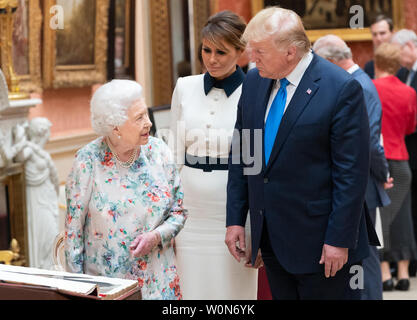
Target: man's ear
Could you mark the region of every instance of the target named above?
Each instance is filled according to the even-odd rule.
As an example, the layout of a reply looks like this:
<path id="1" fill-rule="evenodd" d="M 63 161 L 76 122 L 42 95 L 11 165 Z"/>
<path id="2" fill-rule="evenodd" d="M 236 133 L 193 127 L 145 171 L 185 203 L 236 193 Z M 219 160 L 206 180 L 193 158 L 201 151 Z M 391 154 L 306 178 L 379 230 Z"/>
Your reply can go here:
<path id="1" fill-rule="evenodd" d="M 297 50 L 296 46 L 292 45 L 290 45 L 289 47 L 288 45 L 287 52 L 287 58 L 289 62 L 293 61 L 297 56 Z"/>
<path id="2" fill-rule="evenodd" d="M 409 41 L 405 43 L 405 47 L 406 45 L 411 51 L 415 51 L 416 49 L 416 47 L 412 41 Z"/>

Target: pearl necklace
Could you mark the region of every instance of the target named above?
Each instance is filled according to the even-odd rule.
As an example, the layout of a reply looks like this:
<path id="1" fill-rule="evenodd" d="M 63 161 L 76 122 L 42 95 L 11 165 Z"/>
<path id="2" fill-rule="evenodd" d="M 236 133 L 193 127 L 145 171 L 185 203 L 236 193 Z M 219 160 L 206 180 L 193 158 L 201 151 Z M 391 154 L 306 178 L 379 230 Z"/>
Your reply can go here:
<path id="1" fill-rule="evenodd" d="M 109 139 L 106 139 L 108 145 L 111 151 L 114 155 L 117 161 L 121 167 L 126 168 L 130 168 L 135 161 L 137 157 L 139 149 L 135 149 L 133 150 L 131 155 L 127 161 L 126 162 L 122 161 L 114 150 L 113 151 L 112 145 Z"/>

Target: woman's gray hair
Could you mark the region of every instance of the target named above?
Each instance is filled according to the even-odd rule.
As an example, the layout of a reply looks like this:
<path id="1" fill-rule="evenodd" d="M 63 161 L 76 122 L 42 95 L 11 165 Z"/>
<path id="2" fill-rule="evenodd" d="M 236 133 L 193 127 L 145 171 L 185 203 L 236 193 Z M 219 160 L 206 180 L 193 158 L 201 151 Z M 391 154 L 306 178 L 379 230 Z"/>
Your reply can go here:
<path id="1" fill-rule="evenodd" d="M 298 50 L 299 56 L 302 56 L 310 50 L 311 44 L 306 33 L 301 19 L 294 11 L 277 7 L 270 7 L 262 10 L 251 19 L 242 37 L 244 42 L 248 43 L 251 41 L 261 41 L 266 39 L 271 36 L 274 38 L 274 41 L 278 49 L 283 49 L 289 45 L 294 45 Z"/>
<path id="2" fill-rule="evenodd" d="M 391 40 L 392 43 L 397 43 L 403 46 L 407 43 L 411 41 L 414 45 L 416 48 L 417 46 L 417 37 L 416 33 L 412 30 L 406 29 L 402 29 L 400 30 L 394 34 Z"/>
<path id="3" fill-rule="evenodd" d="M 315 41 L 313 47 L 313 51 L 318 55 L 326 59 L 335 61 L 336 62 L 352 58 L 352 54 L 351 50 L 344 41 L 340 38 L 334 35 L 327 35 L 320 38 Z"/>
<path id="4" fill-rule="evenodd" d="M 108 136 L 115 127 L 122 126 L 128 118 L 127 115 L 127 111 L 134 103 L 142 98 L 142 86 L 137 82 L 129 80 L 113 80 L 105 84 L 98 89 L 95 92 L 90 103 L 91 109 L 91 121 L 93 130 L 99 135 L 104 136 Z"/>

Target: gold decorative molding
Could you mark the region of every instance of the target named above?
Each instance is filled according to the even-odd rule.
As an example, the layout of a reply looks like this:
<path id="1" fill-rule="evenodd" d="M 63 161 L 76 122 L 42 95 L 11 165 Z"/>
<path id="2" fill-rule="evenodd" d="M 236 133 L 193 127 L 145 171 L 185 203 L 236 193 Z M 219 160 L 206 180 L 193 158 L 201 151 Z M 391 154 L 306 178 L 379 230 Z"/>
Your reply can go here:
<path id="1" fill-rule="evenodd" d="M 56 56 L 57 52 L 56 41 L 56 31 L 49 27 L 50 16 L 49 11 L 52 6 L 56 4 L 56 0 L 44 0 L 44 11 L 45 15 L 44 28 L 44 46 L 43 63 L 43 80 L 44 88 L 49 88 L 82 87 L 98 83 L 104 83 L 107 79 L 107 53 L 108 43 L 107 34 L 109 14 L 109 8 L 110 0 L 96 0 L 95 28 L 94 53 L 94 65 L 83 65 L 61 66 L 56 65 Z"/>
<path id="2" fill-rule="evenodd" d="M 28 93 L 21 92 L 21 89 L 18 77 L 15 71 L 13 60 L 13 36 L 15 16 L 19 6 L 17 0 L 2 0 L 0 3 L 0 32 L 1 36 L 0 40 L 1 54 L 1 67 L 5 77 L 9 91 L 8 96 L 9 100 L 25 99 L 29 97 Z"/>
<path id="3" fill-rule="evenodd" d="M 26 187 L 24 169 L 24 164 L 16 163 L 6 168 L 0 169 L 0 181 L 7 186 L 10 191 L 9 198 L 9 210 L 10 232 L 11 238 L 17 240 L 17 246 L 12 244 L 12 252 L 17 251 L 19 254 L 19 258 L 13 261 L 14 265 L 29 266 L 28 242 L 28 238 L 27 234 L 28 230 L 27 222 L 26 199 Z"/>
<path id="4" fill-rule="evenodd" d="M 196 73 L 201 73 L 201 68 L 198 57 L 198 50 L 199 46 L 202 41 L 201 32 L 209 17 L 211 9 L 211 5 L 209 0 L 193 0 L 193 25 L 194 35 L 189 35 L 194 37 L 194 42 L 195 44 L 193 50 L 194 59 L 193 59 L 196 63 Z"/>
<path id="5" fill-rule="evenodd" d="M 150 5 L 150 10 L 151 16 L 150 20 L 152 39 L 152 74 L 153 96 L 153 101 L 154 105 L 170 104 L 173 87 L 171 37 L 169 7 L 168 0 L 148 0 Z"/>
<path id="6" fill-rule="evenodd" d="M 212 14 L 219 12 L 219 0 L 210 0 L 210 15 L 214 15 Z"/>
<path id="7" fill-rule="evenodd" d="M 0 262 L 4 262 L 6 265 L 10 265 L 11 264 L 15 261 L 19 261 L 19 257 L 20 257 L 19 253 L 20 251 L 20 247 L 17 240 L 16 239 L 12 239 L 10 247 L 10 250 L 6 250 L 0 251 Z"/>
<path id="8" fill-rule="evenodd" d="M 42 13 L 39 0 L 27 0 L 29 8 L 28 16 L 29 20 L 29 28 L 28 32 L 29 42 L 29 75 L 17 75 L 20 83 L 21 90 L 27 92 L 42 92 L 41 65 L 41 49 L 40 51 L 42 20 Z"/>

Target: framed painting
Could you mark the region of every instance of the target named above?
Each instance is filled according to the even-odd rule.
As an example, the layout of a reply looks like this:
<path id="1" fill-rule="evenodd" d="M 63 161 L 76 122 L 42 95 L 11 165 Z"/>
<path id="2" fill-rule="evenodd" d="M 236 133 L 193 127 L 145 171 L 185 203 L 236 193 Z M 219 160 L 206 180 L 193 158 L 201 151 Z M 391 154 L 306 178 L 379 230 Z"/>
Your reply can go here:
<path id="1" fill-rule="evenodd" d="M 302 19 L 311 42 L 327 34 L 334 34 L 339 36 L 346 41 L 363 41 L 372 39 L 369 27 L 372 20 L 377 14 L 384 14 L 393 18 L 394 24 L 396 29 L 401 29 L 404 25 L 404 19 L 402 15 L 403 9 L 403 0 L 383 0 L 379 1 L 373 0 L 279 0 L 252 0 L 252 11 L 254 15 L 263 8 L 270 6 L 278 6 L 295 11 Z M 351 19 L 357 12 L 350 13 L 350 8 L 355 5 L 359 5 L 363 10 L 363 27 L 359 28 L 350 28 L 350 23 Z"/>
<path id="2" fill-rule="evenodd" d="M 43 80 L 44 88 L 82 87 L 98 83 L 104 83 L 106 79 L 107 65 L 107 37 L 109 0 L 44 0 L 44 29 Z M 57 27 L 51 27 L 51 19 L 62 19 L 61 24 L 58 20 Z"/>
<path id="3" fill-rule="evenodd" d="M 115 78 L 134 78 L 133 66 L 134 58 L 134 1 L 130 0 L 116 0 L 115 5 L 115 19 L 114 42 L 114 68 Z"/>
<path id="4" fill-rule="evenodd" d="M 12 56 L 14 71 L 18 77 L 21 91 L 28 92 L 40 92 L 42 87 L 41 78 L 41 57 L 39 44 L 41 40 L 42 14 L 39 0 L 18 0 L 18 6 L 14 16 L 12 40 Z"/>

